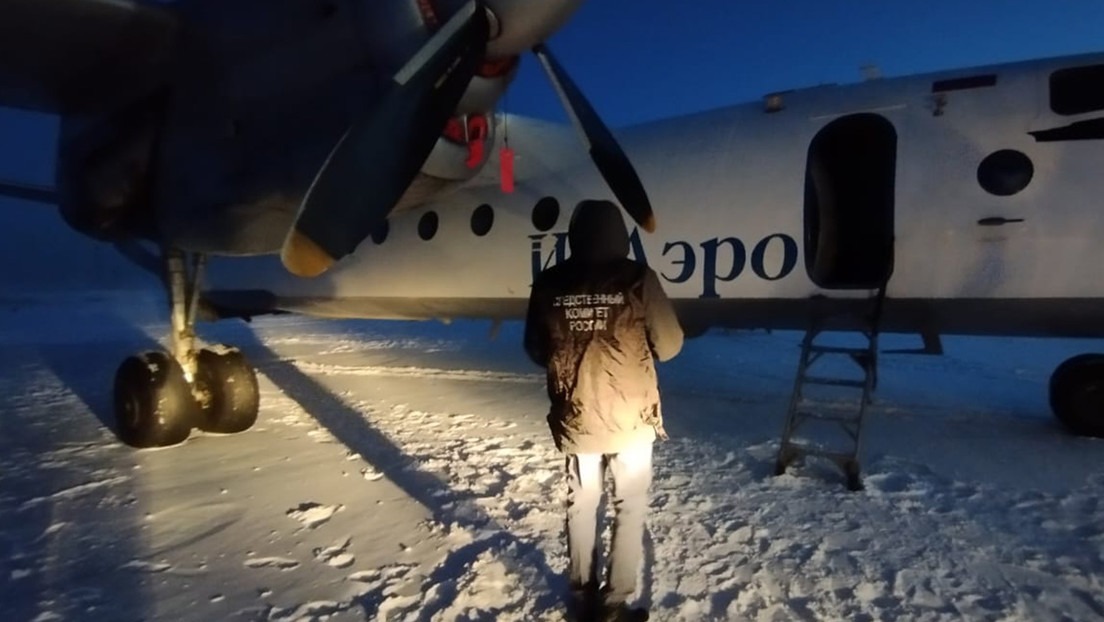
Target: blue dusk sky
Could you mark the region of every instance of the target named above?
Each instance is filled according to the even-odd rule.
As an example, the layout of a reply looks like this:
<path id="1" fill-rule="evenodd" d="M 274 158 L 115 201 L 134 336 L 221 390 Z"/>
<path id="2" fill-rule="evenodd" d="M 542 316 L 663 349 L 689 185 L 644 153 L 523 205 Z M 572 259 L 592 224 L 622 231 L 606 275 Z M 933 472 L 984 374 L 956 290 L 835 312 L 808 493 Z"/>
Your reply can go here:
<path id="1" fill-rule="evenodd" d="M 586 0 L 571 22 L 550 39 L 550 47 L 606 121 L 617 126 L 757 99 L 769 92 L 828 83 L 847 83 L 862 80 L 861 67 L 873 64 L 886 77 L 1036 58 L 1104 50 L 1104 3 L 1097 0 L 795 0 L 697 0 L 690 2 L 643 0 Z M 510 93 L 509 105 L 515 112 L 553 119 L 563 117 L 535 59 L 526 61 Z"/>
<path id="2" fill-rule="evenodd" d="M 845 83 L 861 80 L 861 66 L 875 65 L 885 77 L 1033 58 L 1104 50 L 1104 2 L 1097 0 L 782 0 L 771 1 L 703 0 L 688 2 L 645 0 L 585 0 L 573 19 L 550 39 L 549 46 L 608 124 L 614 127 L 757 99 L 767 92 L 827 83 Z M 0 179 L 50 184 L 56 121 L 52 117 L 0 109 Z M 528 55 L 503 105 L 508 112 L 555 120 L 566 119 L 536 60 Z"/>

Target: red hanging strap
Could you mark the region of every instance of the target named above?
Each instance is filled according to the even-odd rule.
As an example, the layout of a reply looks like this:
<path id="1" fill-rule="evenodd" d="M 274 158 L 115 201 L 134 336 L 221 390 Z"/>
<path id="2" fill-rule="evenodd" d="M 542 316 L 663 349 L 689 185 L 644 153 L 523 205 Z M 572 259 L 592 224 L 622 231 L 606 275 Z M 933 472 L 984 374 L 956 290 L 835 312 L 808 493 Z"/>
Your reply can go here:
<path id="1" fill-rule="evenodd" d="M 489 135 L 489 122 L 486 115 L 476 114 L 465 118 L 456 116 L 449 118 L 442 133 L 445 138 L 455 143 L 467 146 L 467 156 L 464 164 L 469 168 L 477 168 L 484 159 L 486 145 Z"/>
<path id="2" fill-rule="evenodd" d="M 489 127 L 486 116 L 480 114 L 469 117 L 467 124 L 468 135 L 467 139 L 468 157 L 465 162 L 468 168 L 475 168 L 483 161 L 485 144 L 488 134 Z"/>
<path id="3" fill-rule="evenodd" d="M 505 144 L 500 151 L 500 172 L 501 190 L 505 193 L 511 193 L 515 190 L 514 177 L 514 151 Z"/>

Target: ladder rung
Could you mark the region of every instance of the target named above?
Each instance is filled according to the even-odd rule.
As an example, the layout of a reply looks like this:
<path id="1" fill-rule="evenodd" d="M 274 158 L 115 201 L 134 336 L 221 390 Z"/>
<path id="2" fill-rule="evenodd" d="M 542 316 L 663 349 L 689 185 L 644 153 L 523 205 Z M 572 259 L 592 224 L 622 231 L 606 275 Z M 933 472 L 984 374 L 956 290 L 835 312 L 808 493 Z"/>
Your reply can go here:
<path id="1" fill-rule="evenodd" d="M 802 382 L 809 384 L 850 387 L 857 388 L 865 388 L 866 384 L 866 380 L 859 380 L 819 377 L 816 376 L 805 376 Z"/>
<path id="2" fill-rule="evenodd" d="M 871 349 L 863 347 L 855 347 L 831 346 L 811 344 L 809 347 L 809 352 L 828 353 L 853 354 L 860 354 L 867 355 L 871 354 Z"/>
<path id="3" fill-rule="evenodd" d="M 802 454 L 826 458 L 839 461 L 848 461 L 856 459 L 854 453 L 847 453 L 836 451 L 821 449 L 798 443 L 789 442 L 786 447 L 799 455 Z"/>
<path id="4" fill-rule="evenodd" d="M 857 414 L 847 414 L 849 415 L 804 411 L 797 411 L 793 414 L 795 418 L 801 418 L 825 421 L 832 421 L 844 423 L 858 423 L 862 418 Z"/>

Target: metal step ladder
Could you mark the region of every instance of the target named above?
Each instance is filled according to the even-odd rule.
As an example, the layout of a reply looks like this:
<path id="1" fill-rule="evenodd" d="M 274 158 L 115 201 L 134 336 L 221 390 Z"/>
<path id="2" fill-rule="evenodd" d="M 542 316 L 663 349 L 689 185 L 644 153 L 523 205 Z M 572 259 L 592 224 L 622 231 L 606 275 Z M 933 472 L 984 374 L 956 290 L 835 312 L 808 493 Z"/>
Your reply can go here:
<path id="1" fill-rule="evenodd" d="M 802 341 L 800 358 L 776 461 L 775 475 L 781 475 L 796 460 L 809 456 L 825 458 L 835 463 L 843 471 L 849 491 L 863 490 L 860 472 L 860 455 L 864 420 L 877 382 L 878 331 L 885 291 L 883 284 L 863 305 L 867 309 L 819 317 L 811 323 Z M 839 359 L 845 357 L 858 366 L 862 376 L 849 376 L 837 373 L 818 373 L 810 369 L 821 360 Z M 812 433 L 837 424 L 843 435 L 837 434 L 829 449 L 811 438 Z M 829 332 L 853 336 L 850 344 L 840 345 L 824 343 L 824 335 Z M 829 401 L 822 396 L 810 397 L 813 387 L 832 387 L 836 398 Z M 801 431 L 811 436 L 798 436 Z"/>

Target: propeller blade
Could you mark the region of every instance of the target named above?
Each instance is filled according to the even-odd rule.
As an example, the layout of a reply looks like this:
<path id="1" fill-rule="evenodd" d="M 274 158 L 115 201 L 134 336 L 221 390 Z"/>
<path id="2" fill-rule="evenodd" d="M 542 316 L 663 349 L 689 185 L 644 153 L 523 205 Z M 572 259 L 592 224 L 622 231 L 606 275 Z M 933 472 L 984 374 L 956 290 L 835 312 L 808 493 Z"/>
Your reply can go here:
<path id="1" fill-rule="evenodd" d="M 482 0 L 471 0 L 431 37 L 395 76 L 386 93 L 367 114 L 355 120 L 331 152 L 308 191 L 295 222 L 282 248 L 281 259 L 289 271 L 300 276 L 315 276 L 325 271 L 338 259 L 352 252 L 390 212 L 414 179 L 432 150 L 448 119 L 455 109 L 484 55 L 488 36 L 488 21 Z"/>
<path id="2" fill-rule="evenodd" d="M 649 232 L 654 232 L 656 225 L 655 217 L 650 202 L 641 182 L 630 161 L 614 137 L 581 92 L 553 56 L 550 50 L 543 44 L 538 44 L 533 49 L 559 96 L 564 107 L 580 135 L 599 171 L 623 207 L 636 223 Z"/>

